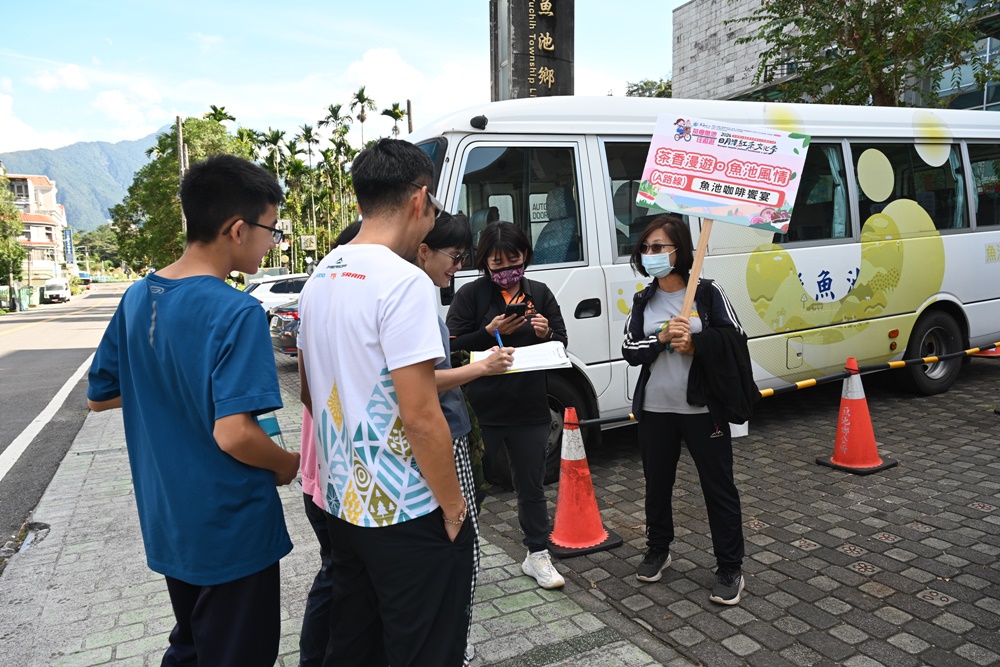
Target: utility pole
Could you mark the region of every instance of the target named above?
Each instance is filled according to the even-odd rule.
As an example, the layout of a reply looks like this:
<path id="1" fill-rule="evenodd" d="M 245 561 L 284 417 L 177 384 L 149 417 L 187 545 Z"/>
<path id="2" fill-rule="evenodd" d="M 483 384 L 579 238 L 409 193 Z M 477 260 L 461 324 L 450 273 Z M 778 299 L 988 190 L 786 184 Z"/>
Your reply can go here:
<path id="1" fill-rule="evenodd" d="M 410 99 L 407 99 L 406 103 L 407 111 L 408 127 L 408 131 L 411 135 L 413 132 L 413 125 L 412 104 Z"/>

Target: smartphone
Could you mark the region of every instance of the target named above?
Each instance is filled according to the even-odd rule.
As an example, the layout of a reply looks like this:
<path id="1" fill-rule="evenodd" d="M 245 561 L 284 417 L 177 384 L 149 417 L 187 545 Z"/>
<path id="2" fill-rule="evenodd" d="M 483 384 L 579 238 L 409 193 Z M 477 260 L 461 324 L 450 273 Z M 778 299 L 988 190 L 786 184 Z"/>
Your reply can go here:
<path id="1" fill-rule="evenodd" d="M 507 317 L 514 315 L 525 317 L 527 309 L 527 303 L 520 303 L 506 304 L 505 315 Z"/>

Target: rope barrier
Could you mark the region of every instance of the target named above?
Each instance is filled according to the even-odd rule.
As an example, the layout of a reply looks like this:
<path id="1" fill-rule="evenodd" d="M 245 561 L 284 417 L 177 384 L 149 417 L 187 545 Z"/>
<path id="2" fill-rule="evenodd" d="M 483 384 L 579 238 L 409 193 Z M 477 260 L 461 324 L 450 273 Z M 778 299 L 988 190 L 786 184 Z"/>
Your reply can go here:
<path id="1" fill-rule="evenodd" d="M 963 350 L 941 355 L 882 363 L 859 367 L 858 373 L 862 375 L 885 370 L 896 369 L 915 365 L 930 364 L 973 355 L 1000 347 L 1000 341 L 989 345 Z M 845 370 L 840 372 L 820 377 L 803 380 L 790 384 L 768 389 L 759 390 L 762 399 L 844 379 L 850 376 L 851 372 Z M 634 415 L 630 413 L 622 416 L 581 420 L 577 422 L 577 426 L 584 427 L 635 421 Z"/>

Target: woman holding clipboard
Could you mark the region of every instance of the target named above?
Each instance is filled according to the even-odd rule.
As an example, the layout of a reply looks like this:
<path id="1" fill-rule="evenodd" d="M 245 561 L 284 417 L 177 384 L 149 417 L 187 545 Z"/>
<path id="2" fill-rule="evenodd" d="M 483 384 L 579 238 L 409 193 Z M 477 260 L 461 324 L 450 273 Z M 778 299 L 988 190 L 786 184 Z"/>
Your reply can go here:
<path id="1" fill-rule="evenodd" d="M 446 321 L 452 338 L 451 350 L 482 351 L 499 345 L 518 348 L 550 341 L 567 342 L 566 329 L 556 298 L 545 284 L 523 277 L 533 255 L 529 240 L 520 228 L 509 222 L 490 223 L 480 234 L 475 266 L 484 274 L 455 293 Z M 546 545 L 550 528 L 543 486 L 546 450 L 551 424 L 545 372 L 524 372 L 477 379 L 466 385 L 466 394 L 478 418 L 486 448 L 484 468 L 488 472 L 501 447 L 505 448 L 510 462 L 512 478 L 518 500 L 518 516 L 528 553 L 521 570 L 545 589 L 559 588 L 566 582 L 553 566 Z"/>

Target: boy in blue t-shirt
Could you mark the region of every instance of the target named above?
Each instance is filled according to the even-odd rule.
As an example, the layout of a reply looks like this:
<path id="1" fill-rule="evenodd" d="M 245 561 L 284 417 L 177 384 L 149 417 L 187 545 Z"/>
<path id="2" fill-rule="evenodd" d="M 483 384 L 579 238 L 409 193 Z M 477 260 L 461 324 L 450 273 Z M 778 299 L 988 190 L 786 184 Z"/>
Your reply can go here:
<path id="1" fill-rule="evenodd" d="M 196 664 L 223 667 L 272 667 L 277 656 L 280 631 L 279 560 L 292 549 L 275 485 L 289 484 L 298 472 L 299 456 L 276 445 L 255 422 L 256 415 L 282 406 L 266 317 L 257 300 L 223 282 L 232 270 L 255 273 L 264 254 L 282 239 L 275 227 L 277 206 L 284 196 L 275 178 L 259 166 L 235 156 L 217 155 L 191 167 L 181 184 L 181 200 L 188 227 L 185 251 L 177 261 L 128 288 L 99 345 L 89 375 L 88 404 L 93 411 L 122 407 L 131 470 L 148 565 L 165 576 L 176 621 L 162 665 Z"/>

